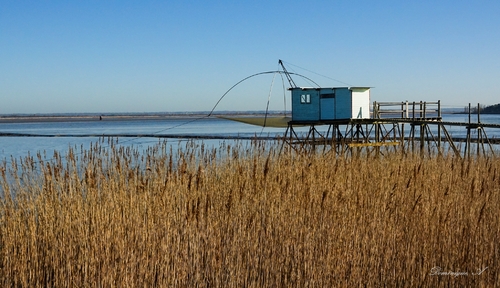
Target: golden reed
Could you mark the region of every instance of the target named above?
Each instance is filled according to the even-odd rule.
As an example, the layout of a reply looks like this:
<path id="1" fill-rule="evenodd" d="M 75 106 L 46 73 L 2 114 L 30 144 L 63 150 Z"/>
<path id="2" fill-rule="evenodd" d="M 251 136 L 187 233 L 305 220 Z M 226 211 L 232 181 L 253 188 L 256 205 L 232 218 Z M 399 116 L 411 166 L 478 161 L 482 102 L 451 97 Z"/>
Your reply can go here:
<path id="1" fill-rule="evenodd" d="M 72 149 L 64 156 L 55 153 L 51 161 L 44 161 L 41 155 L 3 164 L 1 169 L 0 238 L 0 285 L 4 287 L 153 287 L 360 287 L 434 287 L 465 286 L 500 287 L 500 161 L 495 157 L 464 160 L 449 156 L 422 157 L 389 152 L 383 157 L 344 157 L 331 154 L 305 155 L 279 152 L 274 146 L 263 143 L 221 145 L 212 149 L 193 141 L 173 152 L 165 142 L 144 151 L 102 143 L 93 144 L 89 149 Z"/>

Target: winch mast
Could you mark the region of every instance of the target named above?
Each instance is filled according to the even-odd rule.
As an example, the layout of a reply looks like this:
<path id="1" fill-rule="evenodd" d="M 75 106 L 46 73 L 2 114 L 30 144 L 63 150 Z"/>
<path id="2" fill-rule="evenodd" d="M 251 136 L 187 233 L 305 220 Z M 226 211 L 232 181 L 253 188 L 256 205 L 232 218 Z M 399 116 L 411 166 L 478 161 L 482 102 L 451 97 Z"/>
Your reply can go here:
<path id="1" fill-rule="evenodd" d="M 296 88 L 298 87 L 293 80 L 290 75 L 290 74 L 285 67 L 281 59 L 280 58 L 279 63 L 282 67 L 284 74 L 286 75 L 287 79 L 288 80 L 291 87 L 292 88 Z"/>

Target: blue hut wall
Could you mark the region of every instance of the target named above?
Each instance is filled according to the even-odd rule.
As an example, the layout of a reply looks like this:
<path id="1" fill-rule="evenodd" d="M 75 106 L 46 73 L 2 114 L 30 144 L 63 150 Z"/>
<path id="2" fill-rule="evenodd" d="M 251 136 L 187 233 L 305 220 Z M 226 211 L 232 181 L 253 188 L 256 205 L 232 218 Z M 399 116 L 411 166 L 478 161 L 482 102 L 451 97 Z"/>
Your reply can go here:
<path id="1" fill-rule="evenodd" d="M 319 91 L 315 89 L 292 88 L 292 121 L 316 121 L 320 119 L 320 104 Z"/>
<path id="2" fill-rule="evenodd" d="M 350 105 L 352 104 L 351 97 L 351 91 L 347 88 L 337 88 L 336 90 L 335 88 L 336 112 L 336 119 L 350 119 L 351 117 L 352 106 Z"/>
<path id="3" fill-rule="evenodd" d="M 317 90 L 319 90 L 320 106 L 320 119 L 323 120 L 333 120 L 336 118 L 335 113 L 335 89 L 333 88 L 321 88 Z"/>
<path id="4" fill-rule="evenodd" d="M 369 88 L 365 87 L 359 87 L 321 88 L 291 88 L 292 100 L 292 121 L 309 121 L 332 120 L 360 118 L 370 118 L 369 103 L 370 99 Z"/>

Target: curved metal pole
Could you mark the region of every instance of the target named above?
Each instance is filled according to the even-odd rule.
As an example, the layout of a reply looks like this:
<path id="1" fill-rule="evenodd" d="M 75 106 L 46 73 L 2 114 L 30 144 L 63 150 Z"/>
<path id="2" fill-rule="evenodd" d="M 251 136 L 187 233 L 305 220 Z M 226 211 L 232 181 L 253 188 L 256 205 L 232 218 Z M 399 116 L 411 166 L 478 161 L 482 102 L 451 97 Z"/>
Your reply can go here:
<path id="1" fill-rule="evenodd" d="M 234 88 L 241 83 L 247 80 L 256 76 L 267 74 L 278 73 L 283 74 L 286 72 L 280 71 L 265 71 L 267 72 L 262 72 L 251 75 L 241 80 L 235 84 L 222 95 L 216 103 L 215 105 L 207 116 L 211 116 L 214 111 L 222 99 Z M 295 73 L 288 73 L 290 74 L 299 76 L 310 81 L 319 87 L 320 87 L 318 84 L 309 78 L 305 76 Z"/>

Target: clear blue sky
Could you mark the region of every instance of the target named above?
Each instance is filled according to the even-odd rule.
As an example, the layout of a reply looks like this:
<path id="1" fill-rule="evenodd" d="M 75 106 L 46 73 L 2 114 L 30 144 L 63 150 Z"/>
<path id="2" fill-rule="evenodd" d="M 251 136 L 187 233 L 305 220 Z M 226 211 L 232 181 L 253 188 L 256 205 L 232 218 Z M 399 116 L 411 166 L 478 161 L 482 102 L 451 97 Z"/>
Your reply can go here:
<path id="1" fill-rule="evenodd" d="M 232 85 L 251 74 L 278 69 L 278 59 L 285 60 L 288 70 L 307 76 L 323 86 L 371 86 L 371 101 L 432 101 L 440 99 L 445 106 L 463 106 L 469 103 L 495 104 L 500 102 L 500 1 L 289 1 L 222 1 L 1 1 L 0 9 L 0 114 L 21 113 L 122 112 L 208 111 Z M 274 74 L 252 77 L 235 88 L 222 101 L 217 110 L 265 110 Z M 280 110 L 284 108 L 282 79 L 276 75 L 271 95 L 271 109 Z M 307 81 L 295 76 L 298 86 L 312 86 Z"/>

